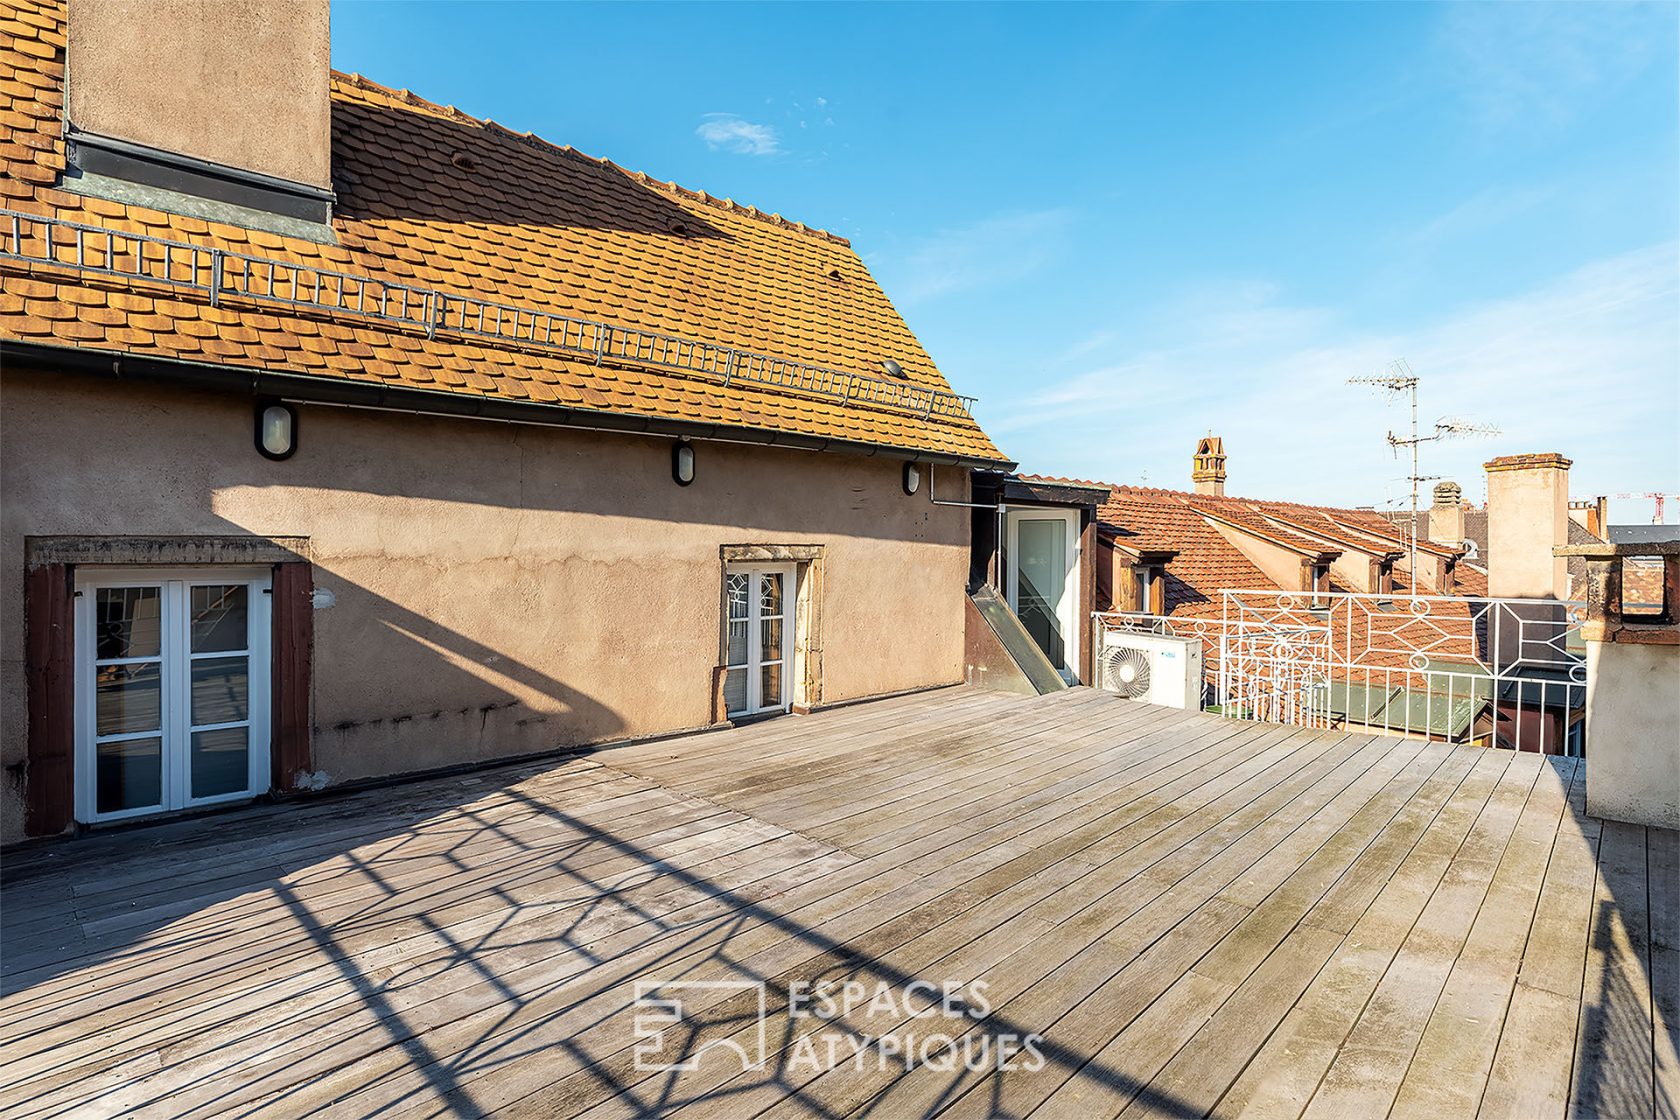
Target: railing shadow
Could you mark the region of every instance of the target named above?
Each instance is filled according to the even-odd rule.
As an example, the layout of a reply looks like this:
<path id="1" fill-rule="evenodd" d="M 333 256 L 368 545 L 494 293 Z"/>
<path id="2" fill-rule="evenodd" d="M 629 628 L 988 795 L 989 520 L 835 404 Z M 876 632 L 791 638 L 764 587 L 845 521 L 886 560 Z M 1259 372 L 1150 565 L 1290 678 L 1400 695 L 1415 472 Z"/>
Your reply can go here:
<path id="1" fill-rule="evenodd" d="M 619 818 L 523 788 L 529 766 L 487 784 L 495 812 L 469 804 L 428 815 L 375 852 L 351 852 L 344 899 L 278 875 L 264 888 L 289 920 L 228 925 L 214 910 L 184 916 L 180 933 L 97 977 L 99 987 L 128 987 L 133 995 L 104 1010 L 112 1054 L 164 1050 L 162 1065 L 128 1077 L 122 1064 L 89 1073 L 39 1047 L 23 1083 L 0 1074 L 0 1095 L 18 1115 L 68 1115 L 97 1101 L 99 1112 L 242 1116 L 262 1112 L 392 1116 L 441 1109 L 463 1117 L 484 1115 L 517 1102 L 548 1115 L 567 1115 L 613 1099 L 641 1116 L 708 1101 L 728 1114 L 732 1100 L 792 1097 L 812 1112 L 837 1116 L 854 1110 L 801 1097 L 812 1074 L 789 1063 L 795 1025 L 777 995 L 769 1000 L 772 1059 L 763 1077 L 715 1084 L 643 1073 L 633 1061 L 635 981 L 722 977 L 783 990 L 788 980 L 856 977 L 902 989 L 916 980 L 947 981 L 893 964 L 888 950 L 862 948 L 800 914 L 816 893 L 791 906 L 777 901 L 835 854 L 802 837 L 768 842 L 744 832 L 737 853 L 682 848 L 682 828 L 634 840 L 636 812 Z M 1093 1078 L 1170 1115 L 1190 1115 L 1187 1105 L 1048 1037 L 1038 1044 L 1045 1060 L 1070 1077 Z M 751 1029 L 758 1004 L 742 996 L 702 1005 L 683 1027 L 708 1040 Z M 923 1089 L 940 1107 L 968 1092 L 997 1090 L 957 1068 L 891 1073 L 875 1089 L 885 1091 L 907 1077 L 936 1079 Z M 63 997 L 32 1009 L 40 1028 L 20 1040 L 73 1026 L 90 991 L 59 988 Z M 993 1042 L 1041 1030 L 998 1010 L 972 1026 Z M 720 809 L 649 785 L 700 823 Z M 194 837 L 184 833 L 146 853 L 162 865 Z M 423 938 L 424 952 L 392 954 L 383 947 L 405 938 Z M 441 836 L 442 851 L 407 859 L 404 849 Z M 257 978 L 250 957 L 270 951 Z M 779 862 L 769 854 L 776 843 L 789 844 Z"/>

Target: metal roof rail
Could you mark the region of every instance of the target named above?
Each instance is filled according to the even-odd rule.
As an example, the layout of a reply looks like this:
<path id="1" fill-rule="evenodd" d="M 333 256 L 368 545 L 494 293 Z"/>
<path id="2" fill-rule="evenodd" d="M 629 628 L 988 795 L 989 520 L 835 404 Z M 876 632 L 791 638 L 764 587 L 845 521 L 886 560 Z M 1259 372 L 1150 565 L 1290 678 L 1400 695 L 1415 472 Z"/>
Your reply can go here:
<path id="1" fill-rule="evenodd" d="M 518 348 L 558 352 L 599 364 L 604 361 L 699 376 L 725 386 L 740 383 L 775 391 L 792 391 L 852 405 L 900 411 L 928 419 L 970 419 L 976 398 L 678 336 L 585 319 L 285 261 L 0 209 L 0 259 L 201 292 L 213 307 L 231 298 L 261 305 L 291 307 L 362 319 L 435 338 L 439 333 Z"/>

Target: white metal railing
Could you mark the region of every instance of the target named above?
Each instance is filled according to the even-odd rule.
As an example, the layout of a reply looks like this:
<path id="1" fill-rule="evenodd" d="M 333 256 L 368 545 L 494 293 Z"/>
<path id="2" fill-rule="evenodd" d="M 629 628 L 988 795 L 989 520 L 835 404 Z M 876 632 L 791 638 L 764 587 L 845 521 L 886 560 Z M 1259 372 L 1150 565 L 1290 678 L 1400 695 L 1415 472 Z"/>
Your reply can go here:
<path id="1" fill-rule="evenodd" d="M 1255 590 L 1225 590 L 1220 617 L 1187 619 L 1126 613 L 1097 615 L 1099 650 L 1105 633 L 1130 629 L 1202 639 L 1207 700 L 1230 716 L 1322 727 L 1348 727 L 1443 741 L 1570 755 L 1585 754 L 1585 649 L 1579 630 L 1585 619 L 1585 603 L 1455 596 L 1393 596 L 1330 592 L 1319 594 Z"/>
<path id="2" fill-rule="evenodd" d="M 1305 623 L 1291 625 L 1227 620 L 1220 617 L 1174 617 L 1135 612 L 1099 612 L 1094 615 L 1095 647 L 1099 652 L 1110 644 L 1110 636 L 1130 631 L 1200 640 L 1204 679 L 1203 706 L 1260 720 L 1327 727 L 1330 721 L 1323 690 L 1321 666 L 1328 661 L 1330 635 L 1326 627 Z M 1098 656 L 1096 685 L 1104 687 L 1105 660 Z"/>
<path id="3" fill-rule="evenodd" d="M 703 341 L 496 302 L 329 269 L 0 209 L 0 259 L 31 268 L 46 267 L 198 294 L 214 307 L 230 300 L 372 322 L 432 338 L 441 334 L 518 349 L 558 352 L 598 364 L 605 362 L 678 372 L 726 385 L 741 383 L 758 388 L 824 398 L 845 405 L 889 409 L 926 418 L 969 419 L 975 398 Z"/>

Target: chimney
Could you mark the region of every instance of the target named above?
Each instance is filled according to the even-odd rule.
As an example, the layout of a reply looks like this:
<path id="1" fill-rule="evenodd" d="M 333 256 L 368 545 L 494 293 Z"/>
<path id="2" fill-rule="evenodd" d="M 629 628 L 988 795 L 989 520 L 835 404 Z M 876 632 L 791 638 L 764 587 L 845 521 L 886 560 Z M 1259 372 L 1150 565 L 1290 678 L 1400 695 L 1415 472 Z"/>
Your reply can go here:
<path id="1" fill-rule="evenodd" d="M 1195 493 L 1214 496 L 1223 496 L 1226 476 L 1225 465 L 1226 457 L 1223 450 L 1222 438 L 1210 434 L 1199 442 L 1193 460 L 1192 479 Z"/>
<path id="2" fill-rule="evenodd" d="M 1446 481 L 1435 485 L 1433 493 L 1433 504 L 1427 513 L 1427 539 L 1432 542 L 1453 548 L 1461 547 L 1464 539 L 1464 513 L 1461 488 L 1456 482 Z"/>
<path id="3" fill-rule="evenodd" d="M 1607 514 L 1608 498 L 1604 495 L 1594 499 L 1583 501 L 1571 501 L 1568 506 L 1570 519 L 1589 533 L 1601 540 L 1608 540 Z"/>
<path id="4" fill-rule="evenodd" d="M 1487 462 L 1489 595 L 1496 597 L 1561 599 L 1569 597 L 1566 559 L 1554 555 L 1554 548 L 1568 544 L 1568 471 L 1572 461 L 1554 453 L 1502 456 Z"/>
<path id="5" fill-rule="evenodd" d="M 67 190 L 245 225 L 261 225 L 241 220 L 248 210 L 317 223 L 330 221 L 331 183 L 330 50 L 328 0 L 69 0 L 66 84 Z"/>

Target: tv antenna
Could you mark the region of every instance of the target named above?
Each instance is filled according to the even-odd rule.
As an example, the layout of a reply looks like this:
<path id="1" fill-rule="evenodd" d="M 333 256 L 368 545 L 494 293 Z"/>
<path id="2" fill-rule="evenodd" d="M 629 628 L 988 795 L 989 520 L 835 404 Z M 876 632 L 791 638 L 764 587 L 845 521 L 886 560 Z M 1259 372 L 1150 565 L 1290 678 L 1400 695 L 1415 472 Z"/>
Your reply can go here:
<path id="1" fill-rule="evenodd" d="M 1444 416 L 1436 420 L 1432 432 L 1426 435 L 1419 435 L 1418 410 L 1418 378 L 1404 359 L 1396 359 L 1381 373 L 1355 376 L 1348 379 L 1348 384 L 1371 386 L 1383 392 L 1390 404 L 1404 396 L 1409 397 L 1411 417 L 1410 437 L 1400 437 L 1390 430 L 1386 437 L 1393 453 L 1398 456 L 1403 448 L 1409 448 L 1411 457 L 1410 485 L 1409 580 L 1412 596 L 1418 595 L 1417 539 L 1418 535 L 1418 484 L 1440 477 L 1420 474 L 1419 449 L 1422 444 L 1451 438 L 1494 437 L 1501 433 L 1497 427 L 1476 423 L 1457 417 Z"/>

